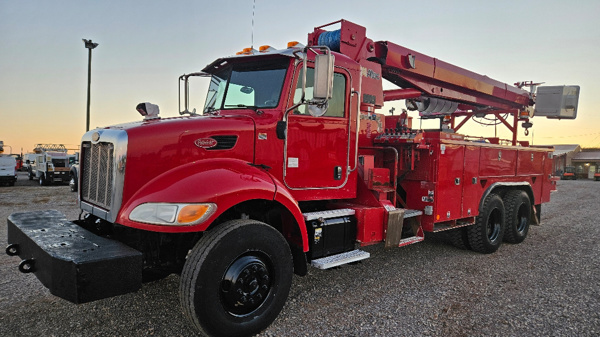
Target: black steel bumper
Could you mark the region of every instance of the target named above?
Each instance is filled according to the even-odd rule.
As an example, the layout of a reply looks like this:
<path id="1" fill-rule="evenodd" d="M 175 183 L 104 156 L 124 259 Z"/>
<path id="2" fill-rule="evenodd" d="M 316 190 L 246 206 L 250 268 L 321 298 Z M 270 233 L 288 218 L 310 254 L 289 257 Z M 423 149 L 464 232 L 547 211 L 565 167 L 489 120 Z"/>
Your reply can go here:
<path id="1" fill-rule="evenodd" d="M 55 210 L 15 213 L 8 216 L 8 246 L 5 250 L 8 255 L 18 255 L 22 260 L 18 269 L 25 273 L 33 273 L 54 295 L 75 303 L 83 303 L 133 292 L 141 288 L 142 278 L 142 253 L 120 242 L 98 236 L 66 219 L 63 214 Z"/>

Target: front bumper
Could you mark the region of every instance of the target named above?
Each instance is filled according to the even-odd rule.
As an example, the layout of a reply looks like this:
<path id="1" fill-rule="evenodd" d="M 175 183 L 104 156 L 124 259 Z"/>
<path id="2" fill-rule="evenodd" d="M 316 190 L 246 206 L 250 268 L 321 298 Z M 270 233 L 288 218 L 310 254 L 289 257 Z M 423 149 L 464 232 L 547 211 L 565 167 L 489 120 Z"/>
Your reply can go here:
<path id="1" fill-rule="evenodd" d="M 67 220 L 63 214 L 55 210 L 12 213 L 8 218 L 8 240 L 7 255 L 17 255 L 22 259 L 19 270 L 25 273 L 34 273 L 41 283 L 49 289 L 52 294 L 74 303 L 83 303 L 133 292 L 141 288 L 142 278 L 142 253 L 120 242 L 99 236 Z"/>
<path id="2" fill-rule="evenodd" d="M 15 182 L 17 180 L 17 176 L 15 175 L 3 175 L 5 176 L 0 176 L 0 182 Z"/>
<path id="3" fill-rule="evenodd" d="M 66 182 L 68 183 L 70 179 L 68 171 L 53 171 L 55 172 L 50 172 L 48 175 L 49 181 L 53 183 L 61 182 L 62 183 Z"/>

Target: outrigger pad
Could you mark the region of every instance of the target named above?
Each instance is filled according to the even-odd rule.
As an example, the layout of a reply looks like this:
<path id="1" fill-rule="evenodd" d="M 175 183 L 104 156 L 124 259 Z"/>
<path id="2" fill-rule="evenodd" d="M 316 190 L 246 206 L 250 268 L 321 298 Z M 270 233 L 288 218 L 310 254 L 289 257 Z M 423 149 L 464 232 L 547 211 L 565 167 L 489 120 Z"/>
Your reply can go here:
<path id="1" fill-rule="evenodd" d="M 74 303 L 83 303 L 136 291 L 142 287 L 142 253 L 120 242 L 99 236 L 67 220 L 63 214 L 55 210 L 30 212 L 14 213 L 8 217 L 8 243 L 7 254 L 20 256 L 23 261 L 19 268 L 23 272 L 33 272 L 40 281 L 55 295 Z"/>

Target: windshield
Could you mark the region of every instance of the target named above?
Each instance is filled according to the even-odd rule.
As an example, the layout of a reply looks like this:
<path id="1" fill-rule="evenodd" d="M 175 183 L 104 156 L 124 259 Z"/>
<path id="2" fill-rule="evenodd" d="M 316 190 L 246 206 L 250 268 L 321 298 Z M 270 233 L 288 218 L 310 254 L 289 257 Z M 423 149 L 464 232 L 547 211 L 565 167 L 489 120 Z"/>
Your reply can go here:
<path id="1" fill-rule="evenodd" d="M 277 106 L 279 102 L 286 72 L 289 63 L 288 59 L 267 62 L 235 64 L 219 72 L 213 74 L 209 88 L 205 105 L 204 113 L 222 109 L 237 109 L 246 107 L 257 108 L 273 108 Z"/>
<path id="2" fill-rule="evenodd" d="M 56 167 L 67 167 L 66 163 L 66 159 L 54 159 L 53 157 L 52 162 L 53 166 Z"/>

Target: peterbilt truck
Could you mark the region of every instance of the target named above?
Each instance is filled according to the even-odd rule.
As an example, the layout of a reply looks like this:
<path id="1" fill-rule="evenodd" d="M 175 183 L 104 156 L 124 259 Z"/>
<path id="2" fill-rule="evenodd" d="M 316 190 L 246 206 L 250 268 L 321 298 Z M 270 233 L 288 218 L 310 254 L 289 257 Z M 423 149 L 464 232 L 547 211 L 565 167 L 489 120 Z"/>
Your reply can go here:
<path id="1" fill-rule="evenodd" d="M 77 304 L 137 291 L 145 281 L 180 273 L 180 299 L 184 314 L 202 334 L 229 336 L 254 334 L 266 328 L 276 318 L 286 300 L 294 273 L 305 276 L 309 267 L 325 269 L 367 259 L 370 254 L 361 247 L 378 244 L 388 249 L 423 242 L 426 232 L 446 232 L 455 245 L 485 254 L 496 252 L 503 241 L 514 244 L 524 241 L 532 224 L 539 224 L 542 203 L 549 201 L 557 179 L 552 176 L 552 149 L 532 147 L 516 138 L 520 125 L 529 130 L 533 114 L 555 118 L 576 118 L 578 86 L 539 87 L 528 81 L 511 86 L 387 41 L 375 42 L 367 37 L 365 27 L 343 20 L 315 28 L 305 45 L 292 41 L 285 50 L 266 46 L 244 49 L 235 55 L 217 59 L 199 72 L 181 76 L 185 102 L 180 117 L 161 118 L 155 105 L 146 102 L 135 107 L 145 120 L 91 130 L 82 137 L 77 197 L 84 216 L 71 222 L 57 211 L 12 213 L 8 220 L 8 254 L 20 257 L 19 271 L 34 274 L 55 295 Z M 489 115 L 509 128 L 514 137 L 506 142 L 495 138 L 471 138 L 457 132 L 465 122 Z M 211 77 L 203 113 L 189 110 L 188 80 L 193 76 Z M 386 101 L 405 100 L 409 111 L 390 116 L 379 112 Z M 413 127 L 411 113 L 439 122 L 439 128 L 424 130 Z M 383 90 L 384 78 L 399 88 Z M 340 29 L 326 30 L 335 23 Z"/>

